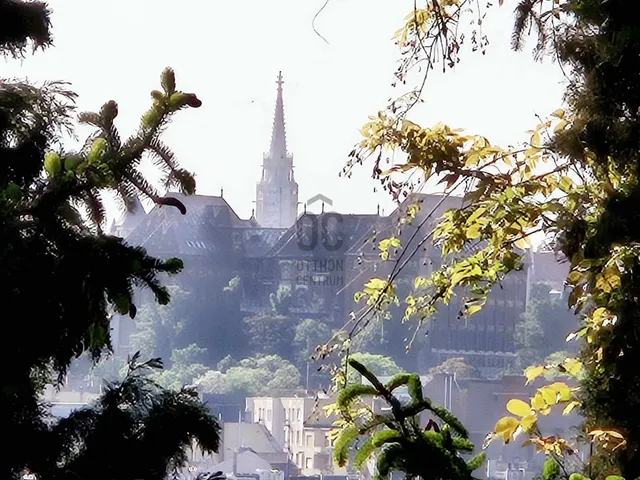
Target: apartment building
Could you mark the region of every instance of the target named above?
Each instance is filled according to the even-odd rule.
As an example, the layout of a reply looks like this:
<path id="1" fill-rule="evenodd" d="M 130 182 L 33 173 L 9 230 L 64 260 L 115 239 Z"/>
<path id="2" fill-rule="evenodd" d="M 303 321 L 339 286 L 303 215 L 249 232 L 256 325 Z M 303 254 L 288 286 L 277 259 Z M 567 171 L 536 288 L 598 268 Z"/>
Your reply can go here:
<path id="1" fill-rule="evenodd" d="M 333 401 L 328 397 L 251 397 L 246 399 L 246 408 L 253 422 L 263 424 L 270 432 L 298 469 L 301 475 L 306 476 L 345 473 L 333 465 L 332 456 L 332 447 L 329 435 L 334 419 L 326 416 L 323 407 Z"/>

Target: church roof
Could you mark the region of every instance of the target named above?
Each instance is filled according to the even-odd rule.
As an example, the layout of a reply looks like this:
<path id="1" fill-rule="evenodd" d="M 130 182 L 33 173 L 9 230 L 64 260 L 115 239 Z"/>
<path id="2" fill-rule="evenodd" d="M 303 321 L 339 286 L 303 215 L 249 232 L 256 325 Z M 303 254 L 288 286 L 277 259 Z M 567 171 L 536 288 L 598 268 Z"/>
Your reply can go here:
<path id="1" fill-rule="evenodd" d="M 251 228 L 243 229 L 242 233 L 243 237 L 243 242 L 245 250 L 245 257 L 252 258 L 261 258 L 267 256 L 268 254 L 287 231 L 287 229 L 269 228 L 255 227 L 257 228 Z"/>
<path id="2" fill-rule="evenodd" d="M 122 211 L 120 216 L 111 223 L 108 230 L 111 235 L 126 236 L 147 216 L 145 210 L 139 198 L 136 195 L 131 209 Z"/>
<path id="3" fill-rule="evenodd" d="M 241 219 L 223 197 L 199 195 L 185 195 L 177 193 L 167 194 L 178 199 L 186 206 L 186 214 L 183 215 L 174 207 L 156 205 L 128 236 L 127 241 L 135 245 L 139 245 L 157 254 L 161 252 L 173 255 L 210 255 L 216 253 L 224 254 L 230 247 L 230 230 L 250 228 L 255 228 L 250 220 Z"/>

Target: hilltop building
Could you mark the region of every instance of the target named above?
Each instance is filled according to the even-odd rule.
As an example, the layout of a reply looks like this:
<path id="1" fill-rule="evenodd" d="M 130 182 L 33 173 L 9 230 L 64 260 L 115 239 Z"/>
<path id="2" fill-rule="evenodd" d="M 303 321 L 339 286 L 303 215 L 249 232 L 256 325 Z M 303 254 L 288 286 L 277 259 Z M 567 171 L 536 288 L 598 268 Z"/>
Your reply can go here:
<path id="1" fill-rule="evenodd" d="M 462 206 L 462 198 L 422 194 L 411 195 L 389 215 L 324 212 L 318 215 L 303 213 L 298 216 L 298 186 L 293 175 L 293 157 L 287 150 L 285 130 L 282 74 L 278 77 L 276 104 L 270 148 L 263 158 L 263 170 L 256 189 L 256 213 L 249 219 L 241 219 L 222 196 L 172 194 L 185 204 L 188 213 L 182 216 L 176 209 L 155 207 L 145 214 L 141 208 L 115 223 L 112 232 L 125 236 L 129 243 L 146 248 L 150 254 L 165 258 L 177 256 L 184 260 L 185 270 L 179 281 L 196 302 L 206 304 L 209 323 L 202 327 L 199 338 L 213 338 L 210 351 L 222 351 L 236 340 L 225 333 L 235 326 L 228 320 L 219 320 L 223 326 L 212 336 L 216 321 L 232 308 L 239 308 L 243 316 L 254 315 L 270 308 L 270 296 L 285 287 L 291 294 L 290 314 L 303 318 L 318 319 L 337 329 L 358 306 L 354 304 L 354 295 L 372 277 L 384 278 L 390 273 L 394 262 L 380 262 L 375 246 L 382 239 L 392 235 L 411 204 L 421 204 L 421 211 L 411 225 L 404 228 L 400 237 L 405 249 L 412 251 L 433 225 L 425 218 L 436 218 L 447 209 Z M 371 327 L 383 330 L 390 343 L 397 345 L 399 362 L 405 368 L 421 372 L 449 358 L 462 357 L 489 377 L 494 376 L 512 362 L 515 355 L 514 335 L 516 323 L 525 309 L 533 257 L 529 255 L 523 270 L 507 277 L 491 294 L 485 308 L 467 320 L 461 318 L 461 306 L 458 300 L 442 307 L 435 319 L 418 332 L 413 348 L 419 353 L 414 357 L 404 356 L 404 338 L 413 334 L 408 324 L 384 321 Z M 417 248 L 419 253 L 407 264 L 400 278 L 409 283 L 418 275 L 427 276 L 443 263 L 439 249 L 432 245 Z M 135 324 L 129 318 L 117 317 L 114 322 L 114 347 L 126 353 Z M 239 307 L 231 307 L 225 296 L 232 289 L 239 298 Z M 229 287 L 234 278 L 239 285 L 237 292 Z M 392 314 L 399 319 L 403 312 L 399 309 Z"/>

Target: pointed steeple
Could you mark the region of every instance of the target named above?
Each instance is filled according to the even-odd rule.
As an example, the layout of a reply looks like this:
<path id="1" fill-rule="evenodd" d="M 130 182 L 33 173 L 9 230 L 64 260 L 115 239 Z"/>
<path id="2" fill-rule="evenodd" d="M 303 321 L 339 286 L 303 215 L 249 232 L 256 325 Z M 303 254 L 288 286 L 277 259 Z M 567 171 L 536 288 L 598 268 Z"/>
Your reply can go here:
<path id="1" fill-rule="evenodd" d="M 287 151 L 283 96 L 283 83 L 282 73 L 279 72 L 277 82 L 277 94 L 271 142 L 269 152 L 264 154 L 261 179 L 258 183 L 256 193 L 256 218 L 260 225 L 271 228 L 288 228 L 295 224 L 298 207 L 298 186 L 293 175 L 293 156 Z"/>
<path id="2" fill-rule="evenodd" d="M 283 90 L 282 86 L 284 82 L 282 77 L 282 73 L 280 70 L 277 81 L 277 94 L 270 149 L 270 154 L 273 159 L 286 158 L 287 154 L 286 137 L 283 98 Z"/>

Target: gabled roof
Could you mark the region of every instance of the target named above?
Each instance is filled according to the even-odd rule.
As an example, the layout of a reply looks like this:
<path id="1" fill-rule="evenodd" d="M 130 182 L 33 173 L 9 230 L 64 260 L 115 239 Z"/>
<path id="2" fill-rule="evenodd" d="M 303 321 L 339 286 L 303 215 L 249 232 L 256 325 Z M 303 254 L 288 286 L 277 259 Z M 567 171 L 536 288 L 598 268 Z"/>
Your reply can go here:
<path id="1" fill-rule="evenodd" d="M 110 234 L 122 237 L 125 237 L 133 231 L 141 221 L 145 219 L 147 214 L 139 198 L 136 195 L 131 210 L 125 210 L 121 212 L 120 216 L 111 223 L 108 230 Z"/>
<path id="2" fill-rule="evenodd" d="M 267 255 L 272 248 L 276 245 L 281 238 L 287 231 L 287 229 L 255 227 L 257 228 L 247 228 L 242 230 L 243 242 L 245 253 L 245 257 L 252 258 L 261 258 Z"/>
<path id="3" fill-rule="evenodd" d="M 173 255 L 198 255 L 225 254 L 231 246 L 231 237 L 232 231 L 236 231 L 242 238 L 241 229 L 256 229 L 251 221 L 241 219 L 229 205 L 224 198 L 215 196 L 193 195 L 188 196 L 177 193 L 170 193 L 166 195 L 179 199 L 185 206 L 187 214 L 183 215 L 174 207 L 156 205 L 136 227 L 126 239 L 132 244 L 144 247 L 154 252 L 167 252 Z"/>
<path id="4" fill-rule="evenodd" d="M 282 453 L 283 449 L 264 425 L 260 423 L 225 423 L 223 427 L 223 443 L 225 451 L 229 449 L 234 450 L 243 447 L 249 448 L 258 454 L 277 453 Z"/>

